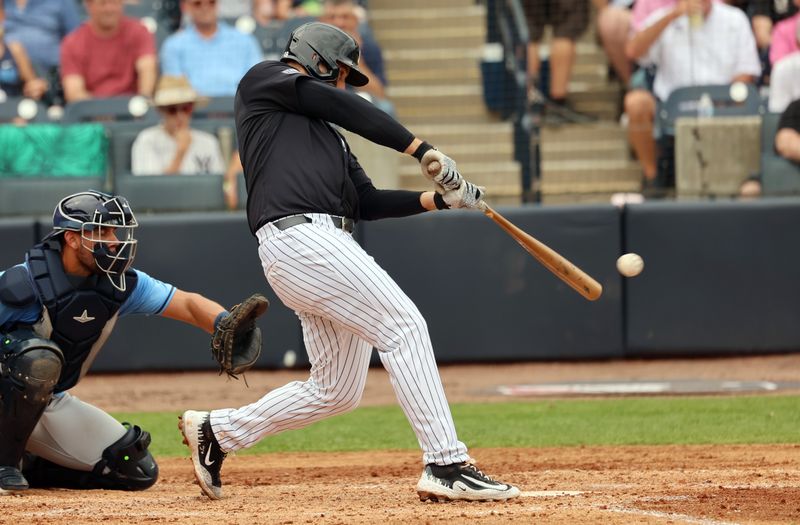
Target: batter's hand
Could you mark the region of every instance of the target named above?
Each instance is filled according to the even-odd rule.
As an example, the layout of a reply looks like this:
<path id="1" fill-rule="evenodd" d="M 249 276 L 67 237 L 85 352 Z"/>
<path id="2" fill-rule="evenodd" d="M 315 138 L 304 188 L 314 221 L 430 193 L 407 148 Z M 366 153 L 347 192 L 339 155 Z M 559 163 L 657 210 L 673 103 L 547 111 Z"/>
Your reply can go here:
<path id="1" fill-rule="evenodd" d="M 423 174 L 428 178 L 446 190 L 454 190 L 460 187 L 464 179 L 458 171 L 454 160 L 435 149 L 429 149 L 423 156 L 420 162 Z"/>
<path id="2" fill-rule="evenodd" d="M 477 186 L 470 182 L 464 180 L 461 185 L 457 189 L 447 190 L 442 194 L 442 198 L 450 208 L 459 208 L 482 209 L 483 202 L 483 198 L 485 194 L 485 188 Z"/>

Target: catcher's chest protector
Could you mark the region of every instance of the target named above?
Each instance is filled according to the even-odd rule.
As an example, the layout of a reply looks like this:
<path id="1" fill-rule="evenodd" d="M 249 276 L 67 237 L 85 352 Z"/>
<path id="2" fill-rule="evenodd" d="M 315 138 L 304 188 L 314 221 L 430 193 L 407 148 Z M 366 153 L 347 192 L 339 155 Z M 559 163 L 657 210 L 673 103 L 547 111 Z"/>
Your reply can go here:
<path id="1" fill-rule="evenodd" d="M 56 343 L 63 353 L 66 362 L 54 392 L 64 391 L 74 386 L 80 378 L 83 363 L 92 352 L 101 335 L 108 336 L 106 326 L 116 321 L 116 313 L 135 288 L 138 276 L 132 270 L 126 271 L 127 288 L 124 292 L 116 290 L 107 279 L 95 277 L 86 281 L 92 286 L 75 288 L 67 277 L 62 265 L 57 241 L 48 241 L 32 248 L 27 255 L 27 261 L 36 293 L 44 307 L 43 317 L 47 317 L 52 330 L 50 334 L 40 334 Z"/>

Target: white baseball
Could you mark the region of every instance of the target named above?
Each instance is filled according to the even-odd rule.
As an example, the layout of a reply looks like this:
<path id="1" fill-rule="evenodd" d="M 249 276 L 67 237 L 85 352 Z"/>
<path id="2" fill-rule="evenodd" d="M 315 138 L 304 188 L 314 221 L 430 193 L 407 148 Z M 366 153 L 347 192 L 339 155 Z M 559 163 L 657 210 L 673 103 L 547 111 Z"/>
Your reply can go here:
<path id="1" fill-rule="evenodd" d="M 616 264 L 619 273 L 626 277 L 633 277 L 639 275 L 642 271 L 644 267 L 644 262 L 641 256 L 635 253 L 628 253 L 618 257 Z"/>
<path id="2" fill-rule="evenodd" d="M 296 353 L 292 350 L 288 350 L 283 357 L 283 365 L 288 368 L 290 368 L 294 366 L 296 362 L 297 358 Z"/>

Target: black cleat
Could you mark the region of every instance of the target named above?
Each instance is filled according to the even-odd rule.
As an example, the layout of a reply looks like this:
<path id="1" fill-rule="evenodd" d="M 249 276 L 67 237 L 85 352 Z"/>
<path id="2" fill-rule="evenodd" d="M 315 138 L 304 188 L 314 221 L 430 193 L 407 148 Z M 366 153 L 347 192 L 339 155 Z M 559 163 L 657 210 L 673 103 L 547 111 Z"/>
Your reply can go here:
<path id="1" fill-rule="evenodd" d="M 417 491 L 421 501 L 441 501 L 460 500 L 483 501 L 506 500 L 520 496 L 520 492 L 517 487 L 496 481 L 482 472 L 472 463 L 467 462 L 443 466 L 432 464 L 427 464 L 417 485 Z"/>
<path id="2" fill-rule="evenodd" d="M 28 482 L 19 469 L 9 466 L 0 466 L 0 494 L 7 492 L 11 492 L 27 490 L 29 486 Z"/>
<path id="3" fill-rule="evenodd" d="M 222 464 L 227 454 L 222 451 L 211 429 L 209 412 L 186 411 L 180 419 L 179 427 L 184 437 L 184 442 L 190 449 L 196 479 L 204 494 L 211 499 L 222 499 L 222 485 L 220 474 Z"/>

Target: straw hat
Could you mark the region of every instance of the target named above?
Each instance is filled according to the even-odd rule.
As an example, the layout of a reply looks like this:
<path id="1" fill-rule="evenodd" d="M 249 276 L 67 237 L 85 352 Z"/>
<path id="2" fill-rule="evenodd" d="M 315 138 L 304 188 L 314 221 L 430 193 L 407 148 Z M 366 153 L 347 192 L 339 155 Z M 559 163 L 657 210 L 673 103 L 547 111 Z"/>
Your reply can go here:
<path id="1" fill-rule="evenodd" d="M 158 82 L 154 98 L 154 105 L 158 107 L 162 107 L 180 104 L 204 102 L 205 98 L 199 97 L 185 76 L 171 76 L 165 75 L 160 78 Z"/>

